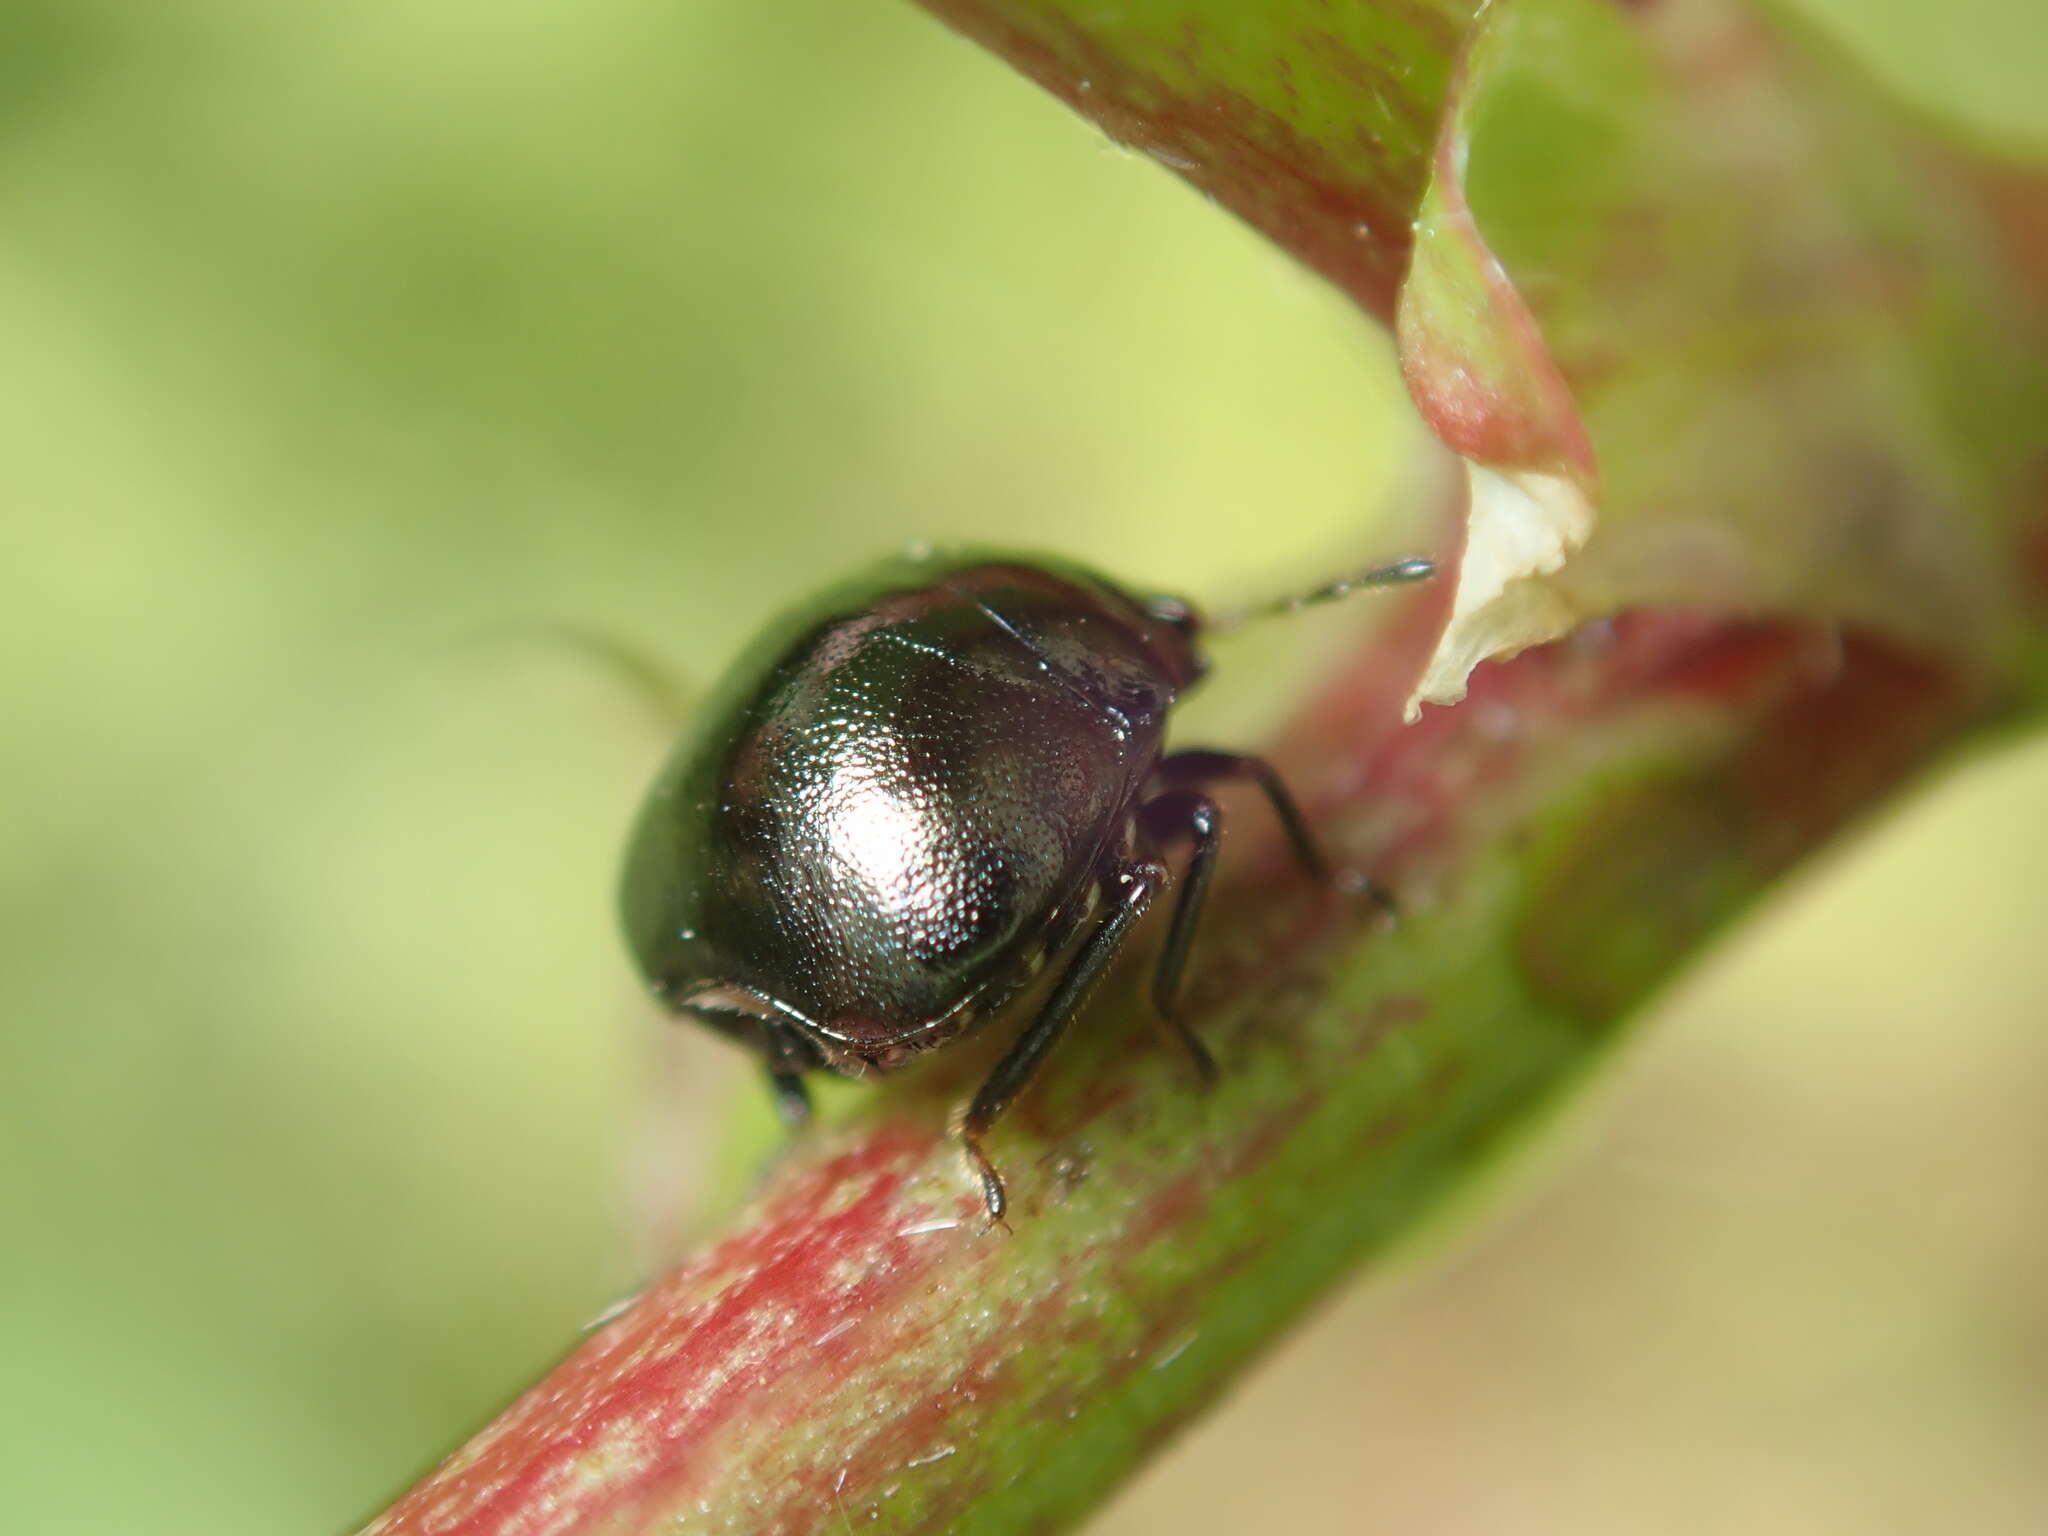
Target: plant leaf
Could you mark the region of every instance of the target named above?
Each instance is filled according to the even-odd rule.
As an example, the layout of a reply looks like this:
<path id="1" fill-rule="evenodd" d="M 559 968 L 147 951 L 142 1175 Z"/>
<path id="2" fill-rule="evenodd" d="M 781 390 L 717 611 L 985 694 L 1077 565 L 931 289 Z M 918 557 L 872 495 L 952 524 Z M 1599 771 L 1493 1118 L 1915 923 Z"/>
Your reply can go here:
<path id="1" fill-rule="evenodd" d="M 1959 364 L 1995 374 L 2048 410 L 2038 349 L 2030 368 L 2009 342 L 2039 320 L 1975 232 L 1982 214 L 1954 191 L 1924 127 L 1884 115 L 1857 74 L 1809 38 L 1789 39 L 1742 7 L 1680 2 L 1631 11 L 1596 0 L 1512 0 L 1487 10 L 1455 81 L 1398 313 L 1404 370 L 1423 415 L 1453 449 L 1523 492 L 1473 529 L 1461 610 L 1420 696 L 1455 699 L 1470 662 L 1556 636 L 1582 620 L 1640 607 L 1682 607 L 1853 624 L 1987 663 L 2011 648 L 2026 596 L 2007 548 L 1984 534 L 2014 501 L 2015 486 L 1984 475 L 1980 399 L 1944 396 L 1939 384 Z"/>

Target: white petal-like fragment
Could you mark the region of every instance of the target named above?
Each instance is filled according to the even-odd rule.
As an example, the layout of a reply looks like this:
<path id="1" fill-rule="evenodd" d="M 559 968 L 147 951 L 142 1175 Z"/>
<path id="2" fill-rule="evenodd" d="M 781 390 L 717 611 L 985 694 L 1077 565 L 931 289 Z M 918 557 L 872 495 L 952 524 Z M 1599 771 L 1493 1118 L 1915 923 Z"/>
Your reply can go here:
<path id="1" fill-rule="evenodd" d="M 1464 697 L 1467 677 L 1480 662 L 1557 638 L 1571 630 L 1585 615 L 1546 578 L 1559 571 L 1590 535 L 1596 522 L 1593 506 L 1577 483 L 1561 476 L 1524 471 L 1500 471 L 1466 460 L 1469 499 L 1467 539 L 1450 620 L 1406 708 L 1407 719 L 1418 717 L 1422 703 L 1453 704 Z"/>

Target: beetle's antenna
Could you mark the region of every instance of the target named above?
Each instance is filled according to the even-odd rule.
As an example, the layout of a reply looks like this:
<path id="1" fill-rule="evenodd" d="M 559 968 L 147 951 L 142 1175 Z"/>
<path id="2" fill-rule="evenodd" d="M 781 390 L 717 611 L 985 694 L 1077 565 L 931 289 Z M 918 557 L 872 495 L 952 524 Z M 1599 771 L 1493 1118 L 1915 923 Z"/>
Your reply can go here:
<path id="1" fill-rule="evenodd" d="M 515 621 L 494 625 L 465 637 L 472 646 L 517 645 L 575 655 L 624 685 L 666 728 L 674 728 L 690 718 L 695 701 L 692 694 L 663 663 L 630 642 L 608 632 L 571 621 Z"/>
<path id="2" fill-rule="evenodd" d="M 1305 592 L 1226 612 L 1211 619 L 1203 626 L 1211 633 L 1226 632 L 1258 619 L 1275 616 L 1338 600 L 1358 591 L 1417 582 L 1431 578 L 1438 570 L 1435 562 L 1426 558 L 1410 557 L 1375 569 L 1334 580 Z"/>

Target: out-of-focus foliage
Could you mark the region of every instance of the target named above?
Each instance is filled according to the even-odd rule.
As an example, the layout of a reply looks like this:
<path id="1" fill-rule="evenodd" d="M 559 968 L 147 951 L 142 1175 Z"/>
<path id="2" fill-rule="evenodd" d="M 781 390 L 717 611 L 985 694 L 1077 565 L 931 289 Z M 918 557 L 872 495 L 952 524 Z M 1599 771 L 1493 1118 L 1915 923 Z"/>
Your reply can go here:
<path id="1" fill-rule="evenodd" d="M 1197 594 L 1264 587 L 1343 557 L 1364 511 L 1398 482 L 1402 410 L 1382 342 L 1289 262 L 906 6 L 379 1 L 336 9 L 16 0 L 0 12 L 0 708 L 0 904 L 0 1343 L 16 1386 L 0 1416 L 0 1497 L 19 1530 L 248 1533 L 347 1525 L 531 1377 L 640 1267 L 705 1156 L 713 1105 L 756 1084 L 711 1043 L 668 1038 L 635 1000 L 609 926 L 611 860 L 663 729 L 567 648 L 471 637 L 551 619 L 613 631 L 705 675 L 768 605 L 910 536 L 1034 542 Z M 1664 1527 L 1718 1490 L 1699 1528 L 1826 1523 L 1896 1478 L 1993 1527 L 2044 1491 L 2017 1447 L 2043 1434 L 2043 1253 L 2029 1223 L 2048 985 L 2033 935 L 2048 767 L 2035 752 L 1806 887 L 1801 931 L 1750 942 L 1694 987 L 1615 1111 L 1622 1151 L 1466 1260 L 1435 1302 L 1423 1277 L 1403 1305 L 1449 1341 L 1505 1340 L 1458 1371 L 1369 1318 L 1354 1344 L 1325 1339 L 1324 1477 L 1276 1472 L 1263 1498 L 1330 1492 L 1345 1459 L 1390 1512 L 1429 1522 L 1419 1466 L 1518 1493 L 1469 1517 Z M 1814 2 L 1881 67 L 2002 139 L 2048 138 L 2027 62 L 2048 39 L 2028 0 L 1917 9 Z M 1247 730 L 1270 667 L 1307 668 L 1331 614 L 1236 646 L 1207 716 Z M 1244 1484 L 1214 1457 L 1163 1467 L 1142 1501 Z M 1558 1402 L 1559 1477 L 1501 1424 Z M 1689 1307 L 1673 1255 L 1689 1252 L 1726 1282 Z M 1830 1453 L 1754 1471 L 1822 1420 Z M 1471 1278 L 1494 1255 L 1549 1279 Z M 1615 1166 L 1653 1170 L 1617 1197 Z"/>

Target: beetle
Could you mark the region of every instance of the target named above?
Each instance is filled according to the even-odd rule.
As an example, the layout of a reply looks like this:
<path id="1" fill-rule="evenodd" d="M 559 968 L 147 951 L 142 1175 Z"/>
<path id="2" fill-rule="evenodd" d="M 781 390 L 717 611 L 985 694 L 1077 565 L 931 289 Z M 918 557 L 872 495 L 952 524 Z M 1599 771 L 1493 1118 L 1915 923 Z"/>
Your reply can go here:
<path id="1" fill-rule="evenodd" d="M 619 898 L 627 943 L 647 985 L 668 1008 L 717 1028 L 761 1055 L 784 1118 L 801 1125 L 811 1110 L 804 1074 L 886 1072 L 997 1014 L 1052 960 L 1062 967 L 1045 1000 L 965 1108 L 955 1129 L 995 1225 L 1008 1207 L 1004 1180 L 982 1145 L 992 1125 L 1029 1082 L 1147 910 L 1174 884 L 1164 851 L 1184 840 L 1191 846 L 1151 985 L 1153 1004 L 1207 1082 L 1215 1061 L 1175 1008 L 1222 835 L 1214 784 L 1245 779 L 1262 790 L 1302 871 L 1324 881 L 1330 870 L 1295 799 L 1263 758 L 1214 750 L 1165 750 L 1169 712 L 1206 671 L 1197 610 L 1175 597 L 1139 598 L 1079 565 L 1037 555 L 925 551 L 887 561 L 820 594 L 770 625 L 729 672 L 647 794 L 629 843 Z M 1430 562 L 1410 559 L 1272 606 L 1279 609 L 1430 574 Z"/>

